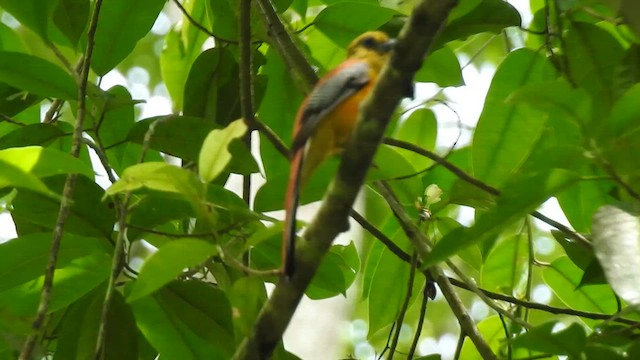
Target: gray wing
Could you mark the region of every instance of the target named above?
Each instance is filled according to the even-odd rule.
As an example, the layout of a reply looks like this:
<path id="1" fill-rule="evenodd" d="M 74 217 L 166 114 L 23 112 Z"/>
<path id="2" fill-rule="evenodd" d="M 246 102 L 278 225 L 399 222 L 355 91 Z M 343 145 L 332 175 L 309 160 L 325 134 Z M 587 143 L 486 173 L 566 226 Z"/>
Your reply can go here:
<path id="1" fill-rule="evenodd" d="M 325 76 L 326 80 L 322 79 L 307 98 L 305 109 L 301 116 L 300 123 L 300 127 L 294 139 L 291 149 L 293 153 L 302 147 L 314 132 L 320 122 L 333 110 L 350 96 L 362 88 L 370 82 L 370 69 L 368 64 L 362 61 L 354 63 L 345 63 Z"/>

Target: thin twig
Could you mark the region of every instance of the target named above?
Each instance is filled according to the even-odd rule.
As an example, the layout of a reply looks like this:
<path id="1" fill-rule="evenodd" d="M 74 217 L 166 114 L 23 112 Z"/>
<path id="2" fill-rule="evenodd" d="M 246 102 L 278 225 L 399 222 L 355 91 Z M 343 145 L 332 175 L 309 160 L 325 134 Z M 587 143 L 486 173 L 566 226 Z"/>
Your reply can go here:
<path id="1" fill-rule="evenodd" d="M 507 324 L 502 314 L 498 314 L 500 320 L 505 334 L 505 339 L 507 343 L 507 360 L 512 360 L 512 354 L 511 337 L 508 328 Z"/>
<path id="2" fill-rule="evenodd" d="M 399 247 L 381 231 L 362 216 L 356 210 L 352 209 L 350 214 L 353 219 L 357 222 L 367 231 L 373 236 L 381 242 L 394 254 L 400 259 L 408 263 L 411 263 L 411 256 L 405 252 Z"/>
<path id="3" fill-rule="evenodd" d="M 279 137 L 269 126 L 262 122 L 257 119 L 253 124 L 254 128 L 268 139 L 274 146 L 278 152 L 282 154 L 285 158 L 289 159 L 289 150 L 287 146 Z"/>
<path id="4" fill-rule="evenodd" d="M 429 274 L 425 272 L 425 285 L 423 289 L 422 296 L 423 296 L 421 304 L 417 327 L 414 336 L 407 358 L 409 360 L 413 359 L 420 337 L 426 314 L 427 307 L 429 299 L 429 291 L 430 283 Z"/>
<path id="5" fill-rule="evenodd" d="M 626 324 L 640 327 L 640 322 L 623 318 L 612 318 L 616 315 L 589 312 L 572 309 L 562 308 L 555 307 L 534 302 L 523 300 L 503 294 L 497 293 L 482 289 L 479 290 L 490 298 L 496 300 L 500 300 L 520 306 L 553 314 L 559 314 L 575 316 L 583 318 L 598 320 L 610 320 Z M 450 282 L 455 286 L 466 290 L 473 291 L 468 284 L 463 281 L 453 278 L 449 278 Z"/>
<path id="6" fill-rule="evenodd" d="M 396 320 L 396 329 L 390 349 L 389 354 L 389 360 L 392 360 L 395 353 L 402 326 L 406 313 L 408 309 L 410 300 L 412 296 L 413 284 L 418 260 L 415 250 L 412 257 L 408 283 L 405 297 L 397 319 Z"/>
<path id="7" fill-rule="evenodd" d="M 55 270 L 65 224 L 69 214 L 76 183 L 77 174 L 69 174 L 65 181 L 62 198 L 53 233 L 49 257 L 44 276 L 44 282 L 42 287 L 39 305 L 32 326 L 33 333 L 28 337 L 23 346 L 19 360 L 30 360 L 33 356 L 33 352 L 37 340 L 43 329 L 43 325 L 46 319 L 50 304 Z M 95 34 L 102 0 L 96 0 L 87 36 L 87 45 L 85 53 L 85 57 L 79 79 L 78 104 L 77 117 L 74 126 L 71 155 L 77 158 L 81 152 L 83 128 L 86 111 L 86 97 L 91 56 L 93 51 Z"/>
<path id="8" fill-rule="evenodd" d="M 59 99 L 55 99 L 51 104 L 44 117 L 43 122 L 45 124 L 54 122 L 57 118 L 56 115 L 64 103 L 64 100 Z"/>
<path id="9" fill-rule="evenodd" d="M 173 0 L 174 3 L 191 24 L 199 30 L 211 37 L 217 42 L 233 44 L 238 44 L 238 42 L 236 41 L 222 38 L 216 35 L 192 17 L 189 13 L 179 1 L 180 0 Z"/>
<path id="10" fill-rule="evenodd" d="M 494 196 L 498 196 L 502 193 L 497 189 L 473 177 L 445 159 L 430 151 L 408 142 L 390 138 L 386 138 L 382 141 L 386 144 L 414 152 L 418 154 L 426 157 L 434 161 L 444 167 L 462 180 Z M 572 239 L 585 246 L 591 248 L 591 243 L 587 238 L 564 225 L 559 223 L 536 211 L 530 214 L 540 220 L 554 227 Z"/>
<path id="11" fill-rule="evenodd" d="M 4 114 L 0 113 L 0 121 L 10 123 L 14 125 L 20 126 L 23 127 L 27 125 Z"/>
<path id="12" fill-rule="evenodd" d="M 466 336 L 464 332 L 464 331 L 461 330 L 459 334 L 459 337 L 457 343 L 456 348 L 453 359 L 455 360 L 459 360 Z"/>
<path id="13" fill-rule="evenodd" d="M 251 129 L 255 122 L 254 107 L 252 56 L 251 39 L 251 0 L 240 0 L 239 7 L 239 35 L 240 39 L 239 76 L 240 88 L 239 93 L 241 108 L 241 114 L 248 128 Z M 243 175 L 243 186 L 242 197 L 246 204 L 250 206 L 251 196 L 251 174 Z M 251 130 L 244 135 L 243 141 L 248 150 L 251 151 Z"/>

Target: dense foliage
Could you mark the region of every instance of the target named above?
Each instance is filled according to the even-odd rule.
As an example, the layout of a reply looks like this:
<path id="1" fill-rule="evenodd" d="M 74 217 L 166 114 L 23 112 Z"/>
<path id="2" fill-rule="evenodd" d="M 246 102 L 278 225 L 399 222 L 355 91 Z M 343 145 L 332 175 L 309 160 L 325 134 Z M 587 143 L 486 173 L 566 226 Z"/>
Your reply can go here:
<path id="1" fill-rule="evenodd" d="M 279 283 L 281 223 L 271 212 L 282 209 L 289 165 L 286 151 L 296 110 L 315 78 L 343 60 L 347 43 L 365 30 L 382 29 L 395 37 L 418 1 L 269 0 L 107 0 L 0 0 L 0 203 L 15 225 L 17 237 L 0 244 L 0 359 L 30 358 L 80 359 L 229 359 L 252 333 L 267 298 L 265 283 Z M 523 359 L 527 358 L 640 359 L 639 320 L 632 307 L 640 302 L 640 89 L 640 7 L 634 0 L 530 0 L 531 21 L 522 26 L 522 15 L 510 3 L 499 0 L 459 0 L 414 79 L 443 89 L 464 86 L 462 67 L 496 67 L 476 128 L 472 128 L 472 142 L 435 148 L 443 122 L 435 108 L 449 102 L 446 91 L 411 102 L 403 102 L 392 119 L 360 194 L 363 203 L 355 216 L 367 233 L 360 241 L 330 247 L 305 294 L 313 300 L 348 295 L 354 306 L 352 319 L 366 319 L 367 337 L 345 340 L 343 355 L 367 358 L 361 344 L 386 357 L 440 359 L 422 340 L 460 333 L 458 345 L 440 352 L 446 357 Z M 303 204 L 321 200 L 338 167 L 338 158 L 322 166 L 302 195 Z M 549 198 L 556 198 L 571 227 L 536 211 Z M 462 306 L 492 308 L 471 322 Z M 165 96 L 171 100 L 172 110 L 152 107 L 154 98 Z M 534 289 L 552 289 L 553 298 L 536 302 Z M 127 86 L 105 84 L 119 74 L 128 74 Z M 296 358 L 279 344 L 272 358 Z M 460 215 L 462 209 L 476 209 L 473 221 Z M 224 185 L 241 182 L 240 197 Z M 268 311 L 290 315 L 295 309 L 275 307 Z"/>

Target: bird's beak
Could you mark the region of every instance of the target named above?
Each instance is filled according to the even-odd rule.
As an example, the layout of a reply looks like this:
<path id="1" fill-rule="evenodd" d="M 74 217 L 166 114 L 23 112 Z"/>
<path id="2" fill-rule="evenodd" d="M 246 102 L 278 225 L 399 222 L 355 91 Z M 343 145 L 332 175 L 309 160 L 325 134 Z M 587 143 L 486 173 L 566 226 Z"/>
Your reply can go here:
<path id="1" fill-rule="evenodd" d="M 397 41 L 395 40 L 397 39 L 390 39 L 384 43 L 380 44 L 380 50 L 382 53 L 386 53 L 389 52 L 394 49 L 395 46 Z"/>

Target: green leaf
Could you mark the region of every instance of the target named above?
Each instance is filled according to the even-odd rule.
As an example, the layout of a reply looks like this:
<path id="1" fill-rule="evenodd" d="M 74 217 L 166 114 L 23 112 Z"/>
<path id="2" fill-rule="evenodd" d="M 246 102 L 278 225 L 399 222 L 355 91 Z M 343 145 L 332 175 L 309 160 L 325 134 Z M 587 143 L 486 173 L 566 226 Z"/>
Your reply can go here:
<path id="1" fill-rule="evenodd" d="M 38 57 L 22 53 L 4 51 L 0 51 L 0 81 L 8 84 L 14 87 L 34 94 L 46 97 L 58 98 L 66 100 L 77 100 L 77 87 L 73 77 L 56 65 Z"/>
<path id="2" fill-rule="evenodd" d="M 410 271 L 410 266 L 406 263 L 400 260 L 387 249 L 383 249 L 379 256 L 368 294 L 369 304 L 368 310 L 369 316 L 369 337 L 373 336 L 376 332 L 395 321 L 407 292 L 407 288 Z"/>
<path id="3" fill-rule="evenodd" d="M 0 293 L 9 289 L 36 279 L 42 274 L 48 260 L 51 245 L 52 233 L 37 233 L 19 237 L 0 244 Z M 57 268 L 64 268 L 76 259 L 90 256 L 95 253 L 105 252 L 106 248 L 104 240 L 70 234 L 66 234 L 61 244 L 56 264 Z"/>
<path id="4" fill-rule="evenodd" d="M 209 37 L 195 26 L 183 15 L 180 26 L 175 25 L 165 37 L 165 41 L 160 58 L 160 63 L 162 78 L 171 97 L 175 109 L 182 109 L 184 89 L 187 77 L 193 63 L 201 52 L 203 43 Z M 187 10 L 191 17 L 199 24 L 205 24 L 207 17 L 204 1 L 194 0 L 187 0 L 182 3 L 183 7 Z"/>
<path id="5" fill-rule="evenodd" d="M 205 139 L 199 157 L 199 173 L 201 178 L 207 183 L 212 181 L 219 176 L 226 167 L 231 159 L 231 154 L 228 149 L 229 144 L 234 140 L 244 135 L 248 128 L 242 119 L 233 122 L 224 129 L 220 130 L 212 130 Z"/>
<path id="6" fill-rule="evenodd" d="M 249 335 L 253 329 L 254 322 L 267 298 L 265 287 L 263 282 L 256 277 L 243 277 L 234 282 L 233 287 L 227 292 L 233 308 L 234 314 L 233 322 L 235 327 L 237 338 L 243 337 Z"/>
<path id="7" fill-rule="evenodd" d="M 495 315 L 486 318 L 478 323 L 477 327 L 482 337 L 496 354 L 498 354 L 504 345 L 505 335 L 504 326 L 499 316 Z M 460 355 L 460 359 L 471 360 L 482 360 L 483 358 L 477 350 L 472 341 L 464 341 Z"/>
<path id="8" fill-rule="evenodd" d="M 0 188 L 11 187 L 26 189 L 43 194 L 53 198 L 58 199 L 58 196 L 47 188 L 46 186 L 38 177 L 2 160 L 0 160 Z"/>
<path id="9" fill-rule="evenodd" d="M 629 132 L 637 131 L 640 127 L 637 120 L 640 116 L 640 109 L 637 105 L 640 100 L 640 84 L 636 84 L 625 92 L 620 99 L 616 102 L 611 111 L 608 121 L 604 122 L 607 130 L 606 134 L 612 138 L 617 139 L 619 136 Z"/>
<path id="10" fill-rule="evenodd" d="M 520 218 L 534 210 L 550 197 L 563 190 L 575 183 L 577 179 L 574 173 L 559 169 L 544 173 L 535 174 L 515 181 L 506 185 L 502 194 L 498 199 L 496 206 L 480 216 L 471 228 L 459 228 L 446 235 L 442 240 L 435 245 L 423 266 L 428 266 L 443 260 L 456 253 L 465 247 L 494 238 L 505 228 Z"/>
<path id="11" fill-rule="evenodd" d="M 99 16 L 98 25 L 95 37 L 95 45 L 91 66 L 94 71 L 100 76 L 104 75 L 117 65 L 132 52 L 138 41 L 149 32 L 157 17 L 165 4 L 165 0 L 140 0 L 136 1 L 122 0 L 110 0 L 103 3 Z"/>
<path id="12" fill-rule="evenodd" d="M 556 196 L 562 210 L 572 227 L 577 231 L 581 233 L 589 233 L 591 230 L 593 215 L 599 207 L 612 202 L 614 200 L 610 193 L 614 186 L 613 182 L 607 181 L 581 181 Z M 583 176 L 587 176 L 592 172 L 586 169 L 582 173 Z"/>
<path id="13" fill-rule="evenodd" d="M 317 15 L 314 21 L 316 28 L 324 33 L 333 41 L 340 46 L 345 47 L 355 38 L 365 31 L 374 30 L 386 23 L 399 13 L 394 10 L 382 7 L 376 4 L 363 3 L 359 2 L 339 2 L 328 6 Z"/>
<path id="14" fill-rule="evenodd" d="M 514 26 L 520 26 L 521 20 L 519 13 L 511 4 L 498 0 L 485 0 L 479 2 L 473 9 L 462 15 L 457 18 L 453 18 L 444 28 L 440 37 L 440 41 L 445 42 L 460 39 L 464 39 L 472 35 L 484 32 L 488 32 L 497 34 L 507 27 Z"/>
<path id="15" fill-rule="evenodd" d="M 127 139 L 127 135 L 135 123 L 134 110 L 135 103 L 132 99 L 131 95 L 125 87 L 117 85 L 107 90 L 104 94 L 106 99 L 102 110 L 101 117 L 95 125 L 103 146 L 108 148 L 124 141 Z"/>
<path id="16" fill-rule="evenodd" d="M 45 41 L 49 39 L 49 24 L 53 10 L 57 2 L 58 1 L 47 1 L 43 2 L 39 0 L 0 0 L 0 7 L 12 15 L 21 23 L 36 33 L 41 39 Z"/>
<path id="17" fill-rule="evenodd" d="M 0 83 L 0 112 L 10 117 L 19 114 L 36 103 L 37 101 L 41 100 L 41 97 L 30 93 L 26 93 L 14 87 L 8 85 L 4 83 Z M 30 123 L 34 123 L 39 122 L 39 108 L 38 113 Z M 8 123 L 4 123 L 0 125 L 14 128 L 14 125 Z M 7 133 L 3 129 L 2 134 Z"/>
<path id="18" fill-rule="evenodd" d="M 20 36 L 17 34 L 15 30 L 3 23 L 0 23 L 0 50 L 15 52 L 19 52 L 26 53 L 28 52 L 27 48 L 24 43 Z"/>
<path id="19" fill-rule="evenodd" d="M 231 358 L 235 348 L 235 344 L 231 316 L 231 307 L 225 295 L 221 290 L 204 283 L 192 281 L 184 283 L 176 282 L 170 284 L 158 292 L 151 296 L 144 297 L 131 304 L 134 312 L 138 328 L 159 353 L 170 359 L 198 360 L 203 359 L 224 359 Z"/>
<path id="20" fill-rule="evenodd" d="M 519 348 L 524 348 L 551 354 L 564 355 L 568 355 L 572 358 L 579 359 L 586 344 L 586 335 L 582 326 L 577 323 L 572 323 L 566 328 L 559 331 L 554 331 L 554 327 L 559 323 L 554 322 L 550 322 L 537 326 L 512 340 L 512 346 Z"/>
<path id="21" fill-rule="evenodd" d="M 199 265 L 218 252 L 216 246 L 208 242 L 197 239 L 179 239 L 168 243 L 162 247 L 144 262 L 137 279 L 134 283 L 127 297 L 127 301 L 131 303 L 154 292 L 180 275 L 185 269 Z"/>
<path id="22" fill-rule="evenodd" d="M 598 108 L 597 113 L 601 113 L 608 110 L 615 100 L 615 89 L 613 89 L 613 82 L 615 71 L 623 55 L 623 50 L 619 42 L 607 31 L 596 25 L 579 22 L 572 22 L 566 34 L 564 41 L 566 45 L 566 53 L 572 80 L 579 86 L 590 92 L 598 101 L 593 102 L 594 107 Z M 594 124 L 602 120 L 597 117 L 594 117 Z"/>
<path id="23" fill-rule="evenodd" d="M 430 109 L 425 108 L 421 108 L 409 114 L 411 115 L 399 124 L 393 136 L 394 138 L 408 142 L 428 150 L 433 150 L 435 147 L 437 131 L 437 123 L 435 115 Z M 396 151 L 403 155 L 408 162 L 412 165 L 415 170 L 419 171 L 425 169 L 433 163 L 431 160 L 414 152 L 399 148 L 396 148 Z"/>
<path id="24" fill-rule="evenodd" d="M 593 235 L 593 241 L 594 251 L 603 269 L 608 282 L 618 295 L 628 303 L 636 305 L 640 303 L 640 274 L 632 269 L 640 269 L 640 210 L 637 204 L 625 203 L 618 205 L 604 205 L 594 214 Z"/>
<path id="25" fill-rule="evenodd" d="M 88 0 L 58 0 L 58 3 L 54 11 L 53 17 L 53 21 L 74 47 L 77 47 L 79 41 L 87 25 L 87 21 L 89 17 L 90 4 Z"/>
<path id="26" fill-rule="evenodd" d="M 454 52 L 449 47 L 445 46 L 429 54 L 421 68 L 415 75 L 415 82 L 432 82 L 442 87 L 457 86 L 463 85 L 464 81 L 462 77 L 462 73 L 459 61 Z"/>
<path id="27" fill-rule="evenodd" d="M 105 290 L 105 286 L 100 286 L 70 306 L 62 321 L 58 335 L 58 342 L 54 356 L 54 360 L 75 359 L 80 360 L 84 359 L 88 360 L 94 358 L 95 349 L 101 318 Z M 106 323 L 105 334 L 104 359 L 138 360 L 137 330 L 132 311 L 124 300 L 120 292 L 115 291 L 112 298 Z"/>
<path id="28" fill-rule="evenodd" d="M 315 300 L 328 298 L 341 294 L 346 297 L 346 292 L 355 279 L 360 265 L 358 254 L 354 243 L 350 242 L 348 246 L 338 245 L 333 245 L 330 250 L 323 259 L 310 284 L 305 293 L 310 298 Z"/>
<path id="29" fill-rule="evenodd" d="M 154 126 L 153 132 L 149 146 L 153 149 L 181 158 L 188 161 L 196 161 L 203 142 L 209 132 L 219 127 L 214 124 L 202 118 L 186 116 L 169 115 L 171 116 L 162 116 L 145 119 L 136 122 L 128 134 L 127 139 L 143 145 L 145 136 L 151 126 Z"/>
<path id="30" fill-rule="evenodd" d="M 106 280 L 109 276 L 111 264 L 111 256 L 104 252 L 97 251 L 85 256 L 72 258 L 68 263 L 58 266 L 55 272 L 52 295 L 49 311 L 54 312 L 71 304 Z M 41 276 L 0 293 L 0 307 L 9 312 L 21 316 L 34 316 L 38 307 L 41 291 L 44 281 L 44 275 Z M 41 274 L 44 267 L 39 268 Z M 49 249 L 47 251 L 47 259 Z"/>
<path id="31" fill-rule="evenodd" d="M 69 215 L 65 224 L 65 233 L 110 238 L 113 231 L 113 225 L 117 221 L 114 206 L 111 201 L 103 202 L 101 200 L 105 193 L 103 189 L 92 180 L 84 177 L 77 177 Z M 13 202 L 12 216 L 17 225 L 18 233 L 28 224 L 38 225 L 44 229 L 54 229 L 58 216 L 60 204 L 59 200 L 48 197 L 35 192 L 25 191 L 19 191 Z M 44 179 L 46 186 L 55 192 L 61 194 L 67 177 L 61 174 Z"/>
<path id="32" fill-rule="evenodd" d="M 93 178 L 94 174 L 93 170 L 86 164 L 80 160 L 66 153 L 57 150 L 35 146 L 26 146 L 28 147 L 12 148 L 0 150 L 0 161 L 13 165 L 21 170 L 32 174 L 38 177 L 45 177 L 53 175 L 74 173 Z"/>
<path id="33" fill-rule="evenodd" d="M 211 26 L 211 30 L 215 35 L 227 40 L 238 40 L 238 19 L 235 11 L 231 4 L 236 4 L 236 2 L 225 0 L 209 0 L 207 3 L 207 13 Z"/>
<path id="34" fill-rule="evenodd" d="M 189 171 L 167 163 L 155 162 L 148 162 L 132 166 L 126 169 L 121 178 L 106 191 L 106 195 L 112 196 L 114 194 L 146 188 L 157 191 L 173 193 L 185 195 L 189 199 L 194 198 L 200 198 L 203 191 L 201 184 L 193 173 Z"/>
<path id="35" fill-rule="evenodd" d="M 50 124 L 38 123 L 20 127 L 1 137 L 0 138 L 0 149 L 5 149 L 9 148 L 36 145 L 46 146 L 52 141 L 62 136 L 66 135 L 59 127 Z"/>
<path id="36" fill-rule="evenodd" d="M 480 116 L 474 136 L 472 148 L 473 169 L 476 177 L 495 187 L 501 187 L 528 157 L 535 143 L 542 133 L 546 118 L 543 114 L 523 105 L 506 103 L 505 99 L 512 93 L 525 85 L 555 79 L 555 71 L 551 64 L 543 57 L 531 50 L 521 49 L 510 53 L 497 70 L 486 98 L 484 108 Z"/>
<path id="37" fill-rule="evenodd" d="M 614 294 L 607 285 L 589 285 L 579 287 L 583 273 L 568 257 L 564 256 L 553 261 L 550 266 L 544 268 L 542 274 L 544 280 L 558 297 L 563 302 L 572 309 L 602 313 L 612 313 L 616 312 L 617 304 Z"/>
<path id="38" fill-rule="evenodd" d="M 494 291 L 511 295 L 520 298 L 524 296 L 525 289 L 528 275 L 529 251 L 529 246 L 528 242 L 532 240 L 523 235 L 515 235 L 503 240 L 490 252 L 482 268 L 481 283 L 482 287 L 490 291 Z"/>
<path id="39" fill-rule="evenodd" d="M 184 103 L 183 114 L 189 116 L 196 116 L 207 119 L 220 126 L 224 126 L 241 117 L 240 110 L 238 79 L 239 66 L 230 51 L 220 48 L 211 48 L 200 54 L 191 67 L 184 89 Z"/>

